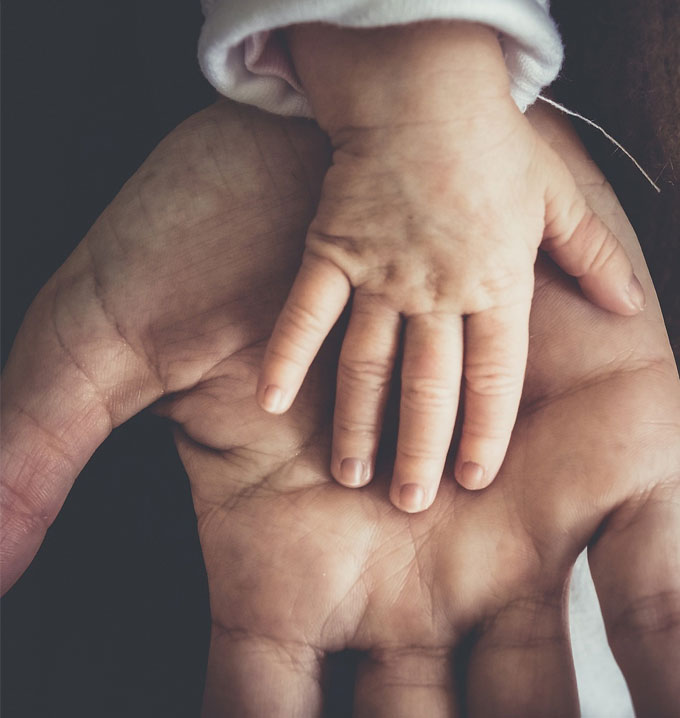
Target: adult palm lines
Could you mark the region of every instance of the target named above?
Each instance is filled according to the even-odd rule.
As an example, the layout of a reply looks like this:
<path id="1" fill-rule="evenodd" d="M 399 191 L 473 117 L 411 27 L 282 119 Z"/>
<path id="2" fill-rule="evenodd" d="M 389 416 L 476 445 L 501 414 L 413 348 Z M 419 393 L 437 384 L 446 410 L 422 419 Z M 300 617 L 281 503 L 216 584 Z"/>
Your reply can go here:
<path id="1" fill-rule="evenodd" d="M 196 117 L 168 138 L 126 187 L 36 303 L 8 366 L 5 387 L 11 451 L 4 471 L 12 488 L 5 554 L 11 574 L 21 570 L 42 537 L 41 516 L 55 515 L 78 469 L 113 425 L 165 394 L 157 409 L 178 422 L 178 446 L 191 480 L 210 585 L 214 629 L 206 697 L 206 714 L 309 715 L 322 703 L 321 665 L 325 652 L 351 647 L 366 652 L 356 679 L 356 713 L 396 716 L 452 714 L 459 708 L 451 676 L 451 653 L 470 632 L 476 634 L 468 664 L 465 702 L 470 715 L 574 714 L 576 703 L 562 594 L 574 559 L 602 526 L 590 556 L 611 638 L 641 714 L 670 715 L 680 689 L 671 668 L 677 662 L 678 468 L 678 382 L 657 315 L 620 320 L 587 305 L 570 284 L 542 265 L 531 327 L 533 345 L 522 410 L 502 473 L 491 488 L 468 495 L 448 477 L 432 510 L 411 518 L 396 511 L 387 500 L 388 465 L 372 485 L 358 492 L 337 487 L 329 477 L 329 428 L 335 356 L 331 347 L 321 356 L 292 411 L 280 418 L 259 411 L 253 397 L 263 345 L 296 267 L 323 166 L 322 144 L 305 123 L 285 123 L 221 104 Z M 562 150 L 581 171 L 584 186 L 599 176 L 564 137 Z M 613 208 L 612 229 L 632 240 L 629 228 Z M 55 471 L 41 474 L 35 447 Z"/>

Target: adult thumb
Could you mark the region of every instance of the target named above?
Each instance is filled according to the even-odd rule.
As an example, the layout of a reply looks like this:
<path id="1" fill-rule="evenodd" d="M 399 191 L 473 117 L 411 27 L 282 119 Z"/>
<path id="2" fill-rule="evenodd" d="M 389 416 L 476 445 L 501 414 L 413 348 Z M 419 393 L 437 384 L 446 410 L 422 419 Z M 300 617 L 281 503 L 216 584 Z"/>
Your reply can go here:
<path id="1" fill-rule="evenodd" d="M 2 377 L 3 398 L 1 411 L 2 435 L 0 509 L 2 517 L 0 528 L 0 587 L 4 594 L 24 571 L 36 553 L 48 528 L 58 513 L 75 479 L 89 458 L 112 430 L 162 394 L 161 383 L 144 357 L 134 350 L 122 335 L 98 295 L 97 279 L 88 255 L 86 239 L 41 291 L 27 312 L 14 344 Z"/>

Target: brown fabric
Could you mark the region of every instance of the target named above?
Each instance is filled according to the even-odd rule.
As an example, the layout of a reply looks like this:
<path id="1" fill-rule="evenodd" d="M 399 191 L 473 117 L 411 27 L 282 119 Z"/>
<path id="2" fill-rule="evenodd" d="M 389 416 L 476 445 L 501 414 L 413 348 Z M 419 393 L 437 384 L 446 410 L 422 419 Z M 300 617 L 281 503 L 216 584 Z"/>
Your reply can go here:
<path id="1" fill-rule="evenodd" d="M 553 0 L 551 10 L 560 28 L 566 48 L 566 62 L 554 90 L 555 97 L 571 109 L 578 111 L 601 125 L 630 151 L 663 190 L 658 196 L 628 160 L 593 130 L 575 123 L 589 149 L 611 182 L 637 232 L 657 288 L 676 358 L 680 362 L 680 0 Z"/>

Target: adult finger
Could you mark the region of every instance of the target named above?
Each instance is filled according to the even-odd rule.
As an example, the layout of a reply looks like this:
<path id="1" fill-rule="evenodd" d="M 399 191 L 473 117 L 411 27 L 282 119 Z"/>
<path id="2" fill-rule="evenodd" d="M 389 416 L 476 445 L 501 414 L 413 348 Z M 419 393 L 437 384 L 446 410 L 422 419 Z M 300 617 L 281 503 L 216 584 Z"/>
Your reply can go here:
<path id="1" fill-rule="evenodd" d="M 645 298 L 641 284 L 633 272 L 632 264 L 618 239 L 589 207 L 576 185 L 574 178 L 560 158 L 551 152 L 549 166 L 551 171 L 549 183 L 546 193 L 546 209 L 544 238 L 541 246 L 564 271 L 577 278 L 584 295 L 591 301 L 605 309 L 624 315 L 635 315 L 644 308 Z"/>
<path id="2" fill-rule="evenodd" d="M 646 495 L 622 505 L 610 516 L 600 537 L 589 550 L 588 558 L 602 610 L 610 646 L 627 682 L 637 716 L 660 718 L 677 716 L 680 703 L 680 555 L 680 486 L 659 486 Z"/>
<path id="3" fill-rule="evenodd" d="M 89 268 L 85 250 L 81 246 L 39 294 L 29 310 L 19 331 L 3 374 L 1 473 L 2 477 L 0 550 L 2 591 L 8 590 L 32 560 L 80 470 L 111 430 L 160 396 L 163 390 L 162 383 L 142 353 L 132 347 L 106 312 L 97 294 L 96 280 Z"/>
<path id="4" fill-rule="evenodd" d="M 394 469 L 390 492 L 392 502 L 404 511 L 414 512 L 426 509 L 433 501 L 441 478 L 452 436 L 458 405 L 462 356 L 462 318 L 441 313 L 410 317 L 406 325 L 403 357 L 398 439 Z"/>
<path id="5" fill-rule="evenodd" d="M 467 489 L 485 488 L 495 477 L 505 456 L 519 406 L 527 360 L 530 297 L 526 302 L 508 307 L 495 307 L 467 317 L 465 326 L 464 389 L 464 416 L 462 432 L 455 465 L 455 475 L 458 482 Z"/>
<path id="6" fill-rule="evenodd" d="M 298 643 L 283 643 L 264 637 L 218 629 L 213 626 L 204 694 L 202 714 L 203 718 L 223 718 L 227 716 L 287 718 L 301 718 L 320 714 L 322 705 L 321 678 L 321 664 L 319 655 L 309 646 Z"/>
<path id="7" fill-rule="evenodd" d="M 360 662 L 357 672 L 354 717 L 359 718 L 410 718 L 414 716 L 427 716 L 431 718 L 454 718 L 458 713 L 452 677 L 453 673 L 448 649 L 409 648 L 375 651 Z"/>
<path id="8" fill-rule="evenodd" d="M 266 350 L 257 390 L 257 399 L 262 408 L 272 413 L 283 413 L 290 407 L 316 354 L 347 303 L 351 288 L 348 278 L 334 263 L 306 251 L 302 264 L 283 309 L 278 318 Z"/>
<path id="9" fill-rule="evenodd" d="M 562 591 L 550 596 L 529 596 L 516 599 L 503 608 L 483 626 L 469 660 L 466 707 L 470 718 L 481 716 L 501 716 L 524 718 L 551 716 L 577 716 L 579 712 L 575 675 L 572 660 Z"/>
<path id="10" fill-rule="evenodd" d="M 354 296 L 350 321 L 344 338 L 338 366 L 337 391 L 335 405 L 331 472 L 337 480 L 347 486 L 361 486 L 371 479 L 386 402 L 398 347 L 400 314 L 376 298 L 357 291 Z"/>

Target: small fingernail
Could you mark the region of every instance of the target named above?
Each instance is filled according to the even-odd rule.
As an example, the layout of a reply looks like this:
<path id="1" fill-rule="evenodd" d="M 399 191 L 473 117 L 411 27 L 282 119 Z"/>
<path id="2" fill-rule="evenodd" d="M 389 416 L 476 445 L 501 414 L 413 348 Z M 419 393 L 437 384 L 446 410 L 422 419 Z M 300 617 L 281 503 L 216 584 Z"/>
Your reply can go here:
<path id="1" fill-rule="evenodd" d="M 365 475 L 365 464 L 360 460 L 356 458 L 345 458 L 340 465 L 340 472 L 342 483 L 348 486 L 358 486 L 363 482 Z"/>
<path id="2" fill-rule="evenodd" d="M 461 470 L 461 480 L 465 487 L 472 488 L 477 488 L 482 484 L 485 475 L 485 471 L 483 467 L 477 463 L 468 461 L 468 462 L 463 463 Z"/>
<path id="3" fill-rule="evenodd" d="M 401 487 L 399 497 L 399 504 L 400 508 L 408 512 L 415 512 L 423 510 L 425 507 L 425 493 L 422 487 L 417 484 L 406 484 Z"/>
<path id="4" fill-rule="evenodd" d="M 272 385 L 268 385 L 263 393 L 262 402 L 262 408 L 268 412 L 274 413 L 279 410 L 282 402 L 283 394 L 282 390 L 278 386 Z"/>
<path id="5" fill-rule="evenodd" d="M 630 304 L 635 311 L 642 311 L 645 306 L 645 297 L 643 288 L 637 277 L 634 274 L 627 288 L 627 293 Z"/>

